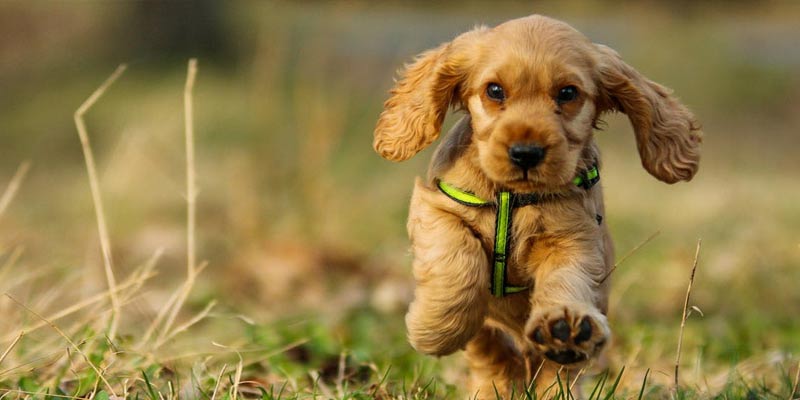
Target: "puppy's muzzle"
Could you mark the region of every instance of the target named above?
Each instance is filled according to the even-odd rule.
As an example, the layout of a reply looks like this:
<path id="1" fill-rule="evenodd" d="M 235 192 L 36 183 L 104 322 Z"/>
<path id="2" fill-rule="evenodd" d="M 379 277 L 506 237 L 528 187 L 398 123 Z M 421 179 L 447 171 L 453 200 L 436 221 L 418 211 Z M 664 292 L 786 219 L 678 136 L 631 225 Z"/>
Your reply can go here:
<path id="1" fill-rule="evenodd" d="M 510 147 L 508 151 L 510 161 L 524 171 L 526 171 L 537 166 L 541 162 L 545 155 L 545 148 L 531 143 L 527 143 L 523 144 L 515 144 Z"/>

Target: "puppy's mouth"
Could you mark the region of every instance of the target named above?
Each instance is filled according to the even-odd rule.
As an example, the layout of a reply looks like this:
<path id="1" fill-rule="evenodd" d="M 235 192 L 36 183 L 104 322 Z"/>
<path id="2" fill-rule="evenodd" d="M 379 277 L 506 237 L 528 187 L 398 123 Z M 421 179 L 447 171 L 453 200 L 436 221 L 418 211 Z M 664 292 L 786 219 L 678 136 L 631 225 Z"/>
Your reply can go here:
<path id="1" fill-rule="evenodd" d="M 515 182 L 536 182 L 541 181 L 543 177 L 543 173 L 542 169 L 546 166 L 542 163 L 534 167 L 528 168 L 521 168 L 516 166 L 512 166 L 510 173 L 510 181 Z"/>
<path id="2" fill-rule="evenodd" d="M 564 178 L 560 176 L 553 175 L 552 170 L 553 166 L 543 163 L 533 168 L 527 169 L 523 169 L 517 167 L 506 171 L 506 176 L 502 183 L 513 190 L 521 192 L 536 191 L 551 192 L 565 183 Z"/>
<path id="3" fill-rule="evenodd" d="M 514 183 L 533 183 L 537 182 L 537 180 L 530 177 L 527 171 L 523 171 L 522 176 L 516 178 L 512 178 L 509 182 Z"/>
<path id="4" fill-rule="evenodd" d="M 527 170 L 516 169 L 515 173 L 510 177 L 506 180 L 507 184 L 514 185 L 519 185 L 527 187 L 534 185 L 538 185 L 542 184 L 541 179 L 540 173 L 535 169 L 525 169 Z"/>

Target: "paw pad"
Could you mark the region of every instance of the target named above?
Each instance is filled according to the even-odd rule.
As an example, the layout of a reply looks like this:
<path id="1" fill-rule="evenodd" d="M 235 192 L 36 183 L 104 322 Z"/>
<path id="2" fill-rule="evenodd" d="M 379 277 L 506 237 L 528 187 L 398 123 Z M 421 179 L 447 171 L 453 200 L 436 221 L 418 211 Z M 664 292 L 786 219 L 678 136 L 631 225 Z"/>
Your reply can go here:
<path id="1" fill-rule="evenodd" d="M 541 327 L 537 327 L 534 331 L 532 339 L 537 343 L 541 344 L 545 344 L 545 340 L 543 332 Z"/>
<path id="2" fill-rule="evenodd" d="M 603 316 L 593 317 L 584 313 L 574 313 L 567 309 L 562 308 L 558 311 L 542 312 L 540 316 L 528 322 L 528 338 L 532 341 L 535 348 L 548 359 L 560 364 L 567 365 L 585 361 L 599 353 L 606 343 L 608 333 Z"/>
<path id="3" fill-rule="evenodd" d="M 565 342 L 569 339 L 570 335 L 570 329 L 569 325 L 566 320 L 562 319 L 558 319 L 551 327 L 551 334 L 554 338 Z"/>
<path id="4" fill-rule="evenodd" d="M 579 327 L 579 331 L 574 340 L 576 344 L 583 343 L 591 338 L 592 330 L 591 322 L 589 321 L 588 317 L 584 317 L 581 321 Z"/>
<path id="5" fill-rule="evenodd" d="M 572 350 L 568 349 L 560 352 L 554 351 L 548 351 L 544 354 L 547 358 L 560 364 L 570 364 L 587 360 L 587 355 L 581 353 L 577 353 Z"/>

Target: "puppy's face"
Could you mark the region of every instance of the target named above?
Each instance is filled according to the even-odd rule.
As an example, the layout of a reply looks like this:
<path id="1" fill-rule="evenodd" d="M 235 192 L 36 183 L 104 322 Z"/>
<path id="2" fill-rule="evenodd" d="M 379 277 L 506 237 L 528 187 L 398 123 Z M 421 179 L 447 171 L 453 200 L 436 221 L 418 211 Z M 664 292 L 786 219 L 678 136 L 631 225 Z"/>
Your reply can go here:
<path id="1" fill-rule="evenodd" d="M 590 139 L 597 114 L 595 103 L 598 93 L 592 72 L 594 68 L 590 54 L 591 46 L 580 34 L 565 25 L 557 29 L 550 25 L 536 25 L 505 24 L 484 35 L 483 39 L 472 44 L 475 57 L 465 82 L 459 91 L 461 102 L 471 115 L 473 134 L 472 144 L 477 150 L 478 165 L 487 177 L 502 186 L 519 191 L 541 190 L 567 184 L 574 178 L 579 158 Z"/>
<path id="2" fill-rule="evenodd" d="M 627 64 L 611 48 L 594 44 L 567 24 L 545 17 L 534 15 L 507 22 L 494 28 L 478 28 L 436 48 L 423 53 L 407 68 L 393 89 L 376 126 L 373 145 L 378 153 L 389 160 L 400 161 L 410 158 L 437 138 L 448 106 L 456 104 L 470 113 L 473 132 L 471 142 L 463 144 L 476 151 L 466 152 L 459 148 L 458 154 L 477 154 L 472 161 L 488 178 L 497 184 L 517 191 L 546 190 L 568 184 L 577 172 L 580 159 L 591 142 L 592 130 L 599 114 L 608 111 L 618 111 L 627 114 L 632 125 L 643 167 L 655 177 L 669 183 L 692 179 L 698 167 L 702 135 L 693 114 L 674 97 L 669 89 L 649 80 Z"/>

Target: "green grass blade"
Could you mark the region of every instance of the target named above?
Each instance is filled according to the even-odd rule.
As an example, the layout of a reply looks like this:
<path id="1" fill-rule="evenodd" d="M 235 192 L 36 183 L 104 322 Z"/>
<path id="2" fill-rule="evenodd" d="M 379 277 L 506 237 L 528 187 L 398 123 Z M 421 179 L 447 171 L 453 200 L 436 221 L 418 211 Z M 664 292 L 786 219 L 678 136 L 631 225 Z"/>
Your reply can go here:
<path id="1" fill-rule="evenodd" d="M 645 389 L 647 381 L 648 376 L 650 371 L 649 367 L 646 371 L 642 384 L 639 394 L 637 399 L 640 400 L 644 397 L 643 396 Z"/>
<path id="2" fill-rule="evenodd" d="M 546 388 L 543 394 L 544 399 L 545 398 L 548 398 L 548 394 L 557 384 L 557 382 L 553 382 Z"/>
<path id="3" fill-rule="evenodd" d="M 602 390 L 608 377 L 609 371 L 605 370 L 603 374 L 596 384 L 588 398 L 589 400 L 593 400 L 595 397 L 595 393 L 597 393 L 597 397 L 598 399 L 602 392 Z"/>
<path id="4" fill-rule="evenodd" d="M 555 398 L 558 399 L 559 397 L 568 400 L 565 394 L 563 383 L 560 377 L 560 373 L 556 372 L 556 380 L 558 387 L 558 391 Z"/>
<path id="5" fill-rule="evenodd" d="M 375 386 L 370 394 L 370 395 L 373 399 L 375 397 L 377 392 L 383 384 L 385 384 L 386 381 L 393 366 L 389 365 L 385 373 L 379 381 Z"/>
<path id="6" fill-rule="evenodd" d="M 535 389 L 535 384 L 536 383 L 532 382 L 525 388 L 524 389 L 525 399 L 528 400 L 535 400 L 536 396 Z M 533 392 L 533 395 L 530 393 Z"/>
<path id="7" fill-rule="evenodd" d="M 159 398 L 156 394 L 147 374 L 144 370 L 141 370 L 141 372 L 145 382 L 147 390 L 151 400 L 159 400 Z"/>
<path id="8" fill-rule="evenodd" d="M 613 385 L 609 390 L 607 394 L 604 398 L 604 400 L 611 400 L 620 382 L 625 370 L 625 366 L 623 366 L 620 371 Z"/>
<path id="9" fill-rule="evenodd" d="M 284 381 L 281 386 L 278 392 L 276 399 L 281 399 L 284 391 L 288 382 Z"/>

